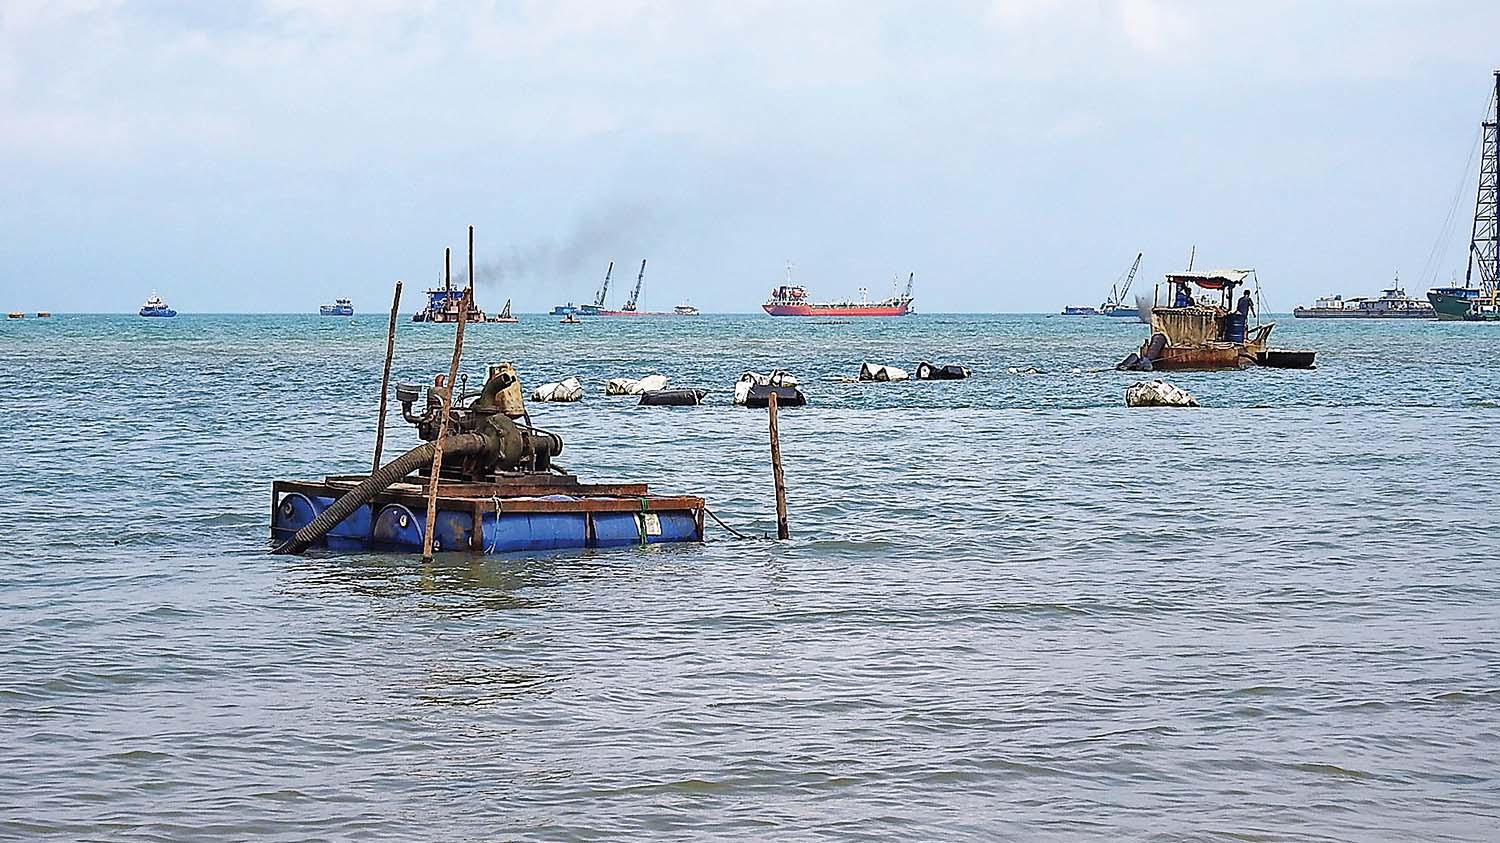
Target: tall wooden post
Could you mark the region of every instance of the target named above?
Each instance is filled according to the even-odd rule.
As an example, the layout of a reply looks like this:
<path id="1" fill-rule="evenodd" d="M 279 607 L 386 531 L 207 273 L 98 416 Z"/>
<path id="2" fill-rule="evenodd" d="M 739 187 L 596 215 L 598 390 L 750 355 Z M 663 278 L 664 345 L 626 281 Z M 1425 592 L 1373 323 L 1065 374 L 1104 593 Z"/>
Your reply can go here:
<path id="1" fill-rule="evenodd" d="M 398 279 L 395 283 L 393 302 L 391 309 L 379 404 L 379 411 L 372 472 L 381 468 L 383 441 L 386 423 L 389 380 L 393 357 L 395 333 L 402 290 L 402 281 Z"/>
<path id="2" fill-rule="evenodd" d="M 769 433 L 776 501 L 778 538 L 784 540 L 789 539 L 789 531 L 785 481 L 781 458 L 778 423 L 778 400 L 776 392 L 772 390 L 768 397 Z"/>
<path id="3" fill-rule="evenodd" d="M 423 545 L 422 561 L 432 561 L 437 513 L 437 494 L 443 454 L 444 441 L 447 435 L 449 415 L 451 411 L 453 386 L 456 379 L 462 351 L 464 332 L 469 306 L 469 295 L 465 293 L 460 295 L 455 343 L 448 375 L 443 385 L 442 400 L 442 411 L 429 479 L 426 522 Z M 445 249 L 445 267 L 448 260 L 448 251 Z"/>

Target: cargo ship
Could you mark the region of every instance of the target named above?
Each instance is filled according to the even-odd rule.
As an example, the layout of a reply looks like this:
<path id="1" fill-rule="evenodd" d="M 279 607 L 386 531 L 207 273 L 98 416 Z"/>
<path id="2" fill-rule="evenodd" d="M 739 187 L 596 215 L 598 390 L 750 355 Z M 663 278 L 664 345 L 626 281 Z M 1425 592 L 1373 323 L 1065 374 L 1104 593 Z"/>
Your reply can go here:
<path id="1" fill-rule="evenodd" d="M 866 288 L 860 288 L 860 301 L 813 302 L 809 300 L 806 287 L 792 282 L 790 264 L 787 269 L 787 283 L 773 288 L 770 299 L 761 306 L 771 316 L 877 317 L 889 317 L 904 316 L 913 312 L 912 284 L 914 279 L 914 272 L 909 275 L 904 293 L 879 301 L 869 301 Z"/>
<path id="2" fill-rule="evenodd" d="M 1359 297 L 1344 299 L 1339 295 L 1327 296 L 1316 299 L 1312 307 L 1297 307 L 1292 310 L 1294 318 L 1404 318 L 1427 319 L 1435 318 L 1435 310 L 1428 302 L 1409 297 L 1399 285 L 1399 276 L 1392 287 L 1382 290 L 1380 296 L 1375 298 Z"/>
<path id="3" fill-rule="evenodd" d="M 1426 294 L 1439 320 L 1500 321 L 1500 70 L 1496 70 L 1485 120 L 1481 123 L 1482 139 L 1477 196 L 1464 286 L 1433 287 Z"/>

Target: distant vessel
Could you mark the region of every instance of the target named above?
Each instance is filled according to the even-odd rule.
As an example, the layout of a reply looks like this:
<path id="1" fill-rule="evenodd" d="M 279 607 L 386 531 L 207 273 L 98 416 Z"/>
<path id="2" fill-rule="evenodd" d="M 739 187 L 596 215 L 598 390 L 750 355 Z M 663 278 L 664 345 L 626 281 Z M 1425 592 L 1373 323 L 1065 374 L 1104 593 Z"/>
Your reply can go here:
<path id="1" fill-rule="evenodd" d="M 604 285 L 598 289 L 598 296 L 594 296 L 594 301 L 585 305 L 578 305 L 575 313 L 581 317 L 597 317 L 604 308 L 604 297 L 609 296 L 609 276 L 615 274 L 615 261 L 609 261 L 609 266 L 604 271 Z M 552 308 L 552 315 L 556 315 L 556 309 Z M 640 261 L 640 265 L 645 266 L 645 261 Z"/>
<path id="2" fill-rule="evenodd" d="M 464 290 L 456 289 L 452 286 L 450 277 L 445 277 L 443 285 L 426 291 L 427 299 L 427 306 L 413 315 L 412 322 L 441 323 L 455 323 L 459 321 L 460 304 L 464 296 Z M 486 322 L 486 315 L 471 299 L 466 318 L 467 322 Z"/>
<path id="3" fill-rule="evenodd" d="M 912 288 L 914 273 L 910 273 L 904 293 L 881 301 L 869 302 L 866 288 L 860 288 L 861 299 L 857 301 L 811 302 L 804 286 L 792 282 L 792 267 L 788 263 L 786 284 L 773 288 L 770 299 L 761 306 L 769 315 L 778 316 L 867 317 L 886 317 L 903 316 L 912 312 Z"/>
<path id="4" fill-rule="evenodd" d="M 1433 287 L 1426 294 L 1439 320 L 1500 321 L 1500 70 L 1497 70 L 1486 119 L 1482 123 L 1482 137 L 1477 196 L 1464 286 Z M 1479 270 L 1476 285 L 1474 275 L 1475 267 Z"/>
<path id="5" fill-rule="evenodd" d="M 175 317 L 178 313 L 171 308 L 153 291 L 139 311 L 139 315 L 143 317 Z"/>
<path id="6" fill-rule="evenodd" d="M 590 315 L 604 317 L 623 317 L 646 316 L 653 317 L 675 315 L 684 315 L 675 310 L 671 312 L 647 311 L 638 310 L 638 301 L 642 286 L 644 273 L 647 263 L 643 258 L 637 280 L 627 302 L 618 310 L 608 310 L 602 309 L 602 305 L 604 294 L 607 290 L 608 280 L 596 303 L 598 307 L 592 311 L 580 310 L 581 315 Z"/>
<path id="7" fill-rule="evenodd" d="M 354 312 L 351 300 L 347 298 L 338 298 L 333 305 L 324 304 L 320 306 L 319 313 L 323 316 L 353 316 Z"/>
<path id="8" fill-rule="evenodd" d="M 695 316 L 700 315 L 699 309 L 689 304 L 684 303 L 676 306 L 673 311 L 674 315 L 685 316 Z"/>
<path id="9" fill-rule="evenodd" d="M 582 324 L 576 313 L 568 313 L 560 320 L 561 324 Z"/>
<path id="10" fill-rule="evenodd" d="M 1087 316 L 1102 315 L 1114 317 L 1140 318 L 1139 302 L 1134 305 L 1126 305 L 1126 298 L 1142 259 L 1143 253 L 1139 253 L 1122 280 L 1112 284 L 1111 289 L 1106 299 L 1099 307 L 1079 306 L 1065 306 L 1061 313 L 1070 316 Z"/>
<path id="11" fill-rule="evenodd" d="M 488 320 L 492 323 L 509 324 L 515 324 L 520 321 L 511 314 L 511 300 L 507 299 L 500 313 Z"/>
<path id="12" fill-rule="evenodd" d="M 1431 319 L 1436 316 L 1435 310 L 1428 302 L 1409 297 L 1399 285 L 1399 276 L 1391 288 L 1382 289 L 1380 296 L 1374 298 L 1356 297 L 1345 300 L 1339 295 L 1329 296 L 1316 299 L 1312 307 L 1295 307 L 1292 315 L 1297 318 L 1400 318 Z"/>
<path id="13" fill-rule="evenodd" d="M 1135 353 L 1129 355 L 1115 368 L 1136 371 L 1166 371 L 1239 369 L 1257 365 L 1278 368 L 1312 368 L 1315 363 L 1315 351 L 1270 349 L 1267 342 L 1275 323 L 1260 323 L 1252 330 L 1248 324 L 1248 309 L 1255 309 L 1258 323 L 1260 312 L 1251 303 L 1242 310 L 1235 298 L 1235 288 L 1256 277 L 1254 269 L 1222 269 L 1203 272 L 1188 271 L 1167 274 L 1168 301 L 1154 306 L 1151 312 L 1151 334 Z M 1204 301 L 1195 294 L 1195 290 L 1205 291 Z M 1218 293 L 1218 301 L 1212 299 L 1212 293 Z"/>

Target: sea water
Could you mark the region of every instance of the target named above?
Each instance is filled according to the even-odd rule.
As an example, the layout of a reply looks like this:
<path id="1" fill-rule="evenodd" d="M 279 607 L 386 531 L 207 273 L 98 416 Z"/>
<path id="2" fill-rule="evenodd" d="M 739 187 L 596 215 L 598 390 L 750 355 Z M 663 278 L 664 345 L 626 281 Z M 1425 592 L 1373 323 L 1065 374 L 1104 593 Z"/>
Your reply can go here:
<path id="1" fill-rule="evenodd" d="M 0 324 L 0 472 L 11 512 L 0 592 L 0 837 L 16 839 L 1029 840 L 1486 840 L 1500 837 L 1500 530 L 1496 501 L 1500 327 L 1461 323 L 1280 320 L 1274 344 L 1318 351 L 1317 370 L 1170 374 L 1205 405 L 1197 410 L 1126 410 L 1122 390 L 1139 376 L 1110 370 L 1144 338 L 1144 327 L 1126 319 L 922 314 L 904 319 L 835 321 L 739 316 L 586 320 L 574 327 L 542 315 L 467 330 L 464 369 L 477 386 L 489 361 L 515 361 L 528 387 L 574 374 L 589 388 L 580 405 L 531 405 L 533 420 L 567 440 L 559 462 L 588 481 L 648 481 L 654 491 L 700 494 L 746 541 L 710 525 L 705 545 L 488 557 L 363 555 L 280 557 L 267 553 L 271 481 L 369 470 L 386 323 L 382 313 L 345 319 L 310 316 L 64 316 Z M 776 543 L 765 413 L 728 406 L 737 375 L 778 367 L 799 375 L 810 404 L 780 418 L 793 539 Z M 447 368 L 454 327 L 401 322 L 393 377 L 421 383 Z M 712 392 L 702 408 L 644 408 L 602 395 L 605 378 L 651 374 Z M 865 360 L 912 368 L 921 360 L 972 366 L 966 382 L 848 384 Z M 393 407 L 387 456 L 417 444 Z"/>

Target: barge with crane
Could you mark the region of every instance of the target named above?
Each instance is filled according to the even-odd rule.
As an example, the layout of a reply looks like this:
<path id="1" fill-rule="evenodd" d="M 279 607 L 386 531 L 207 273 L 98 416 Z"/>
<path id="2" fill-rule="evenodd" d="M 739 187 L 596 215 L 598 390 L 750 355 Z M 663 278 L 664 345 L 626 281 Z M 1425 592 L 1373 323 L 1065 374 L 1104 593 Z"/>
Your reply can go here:
<path id="1" fill-rule="evenodd" d="M 1500 322 L 1500 70 L 1496 70 L 1485 119 L 1481 122 L 1481 149 L 1478 186 L 1464 286 L 1432 287 L 1426 295 L 1439 320 Z"/>
<path id="2" fill-rule="evenodd" d="M 1105 301 L 1099 307 L 1083 306 L 1065 306 L 1060 315 L 1075 316 L 1091 316 L 1100 315 L 1114 317 L 1139 318 L 1140 310 L 1137 304 L 1126 305 L 1126 299 L 1143 257 L 1143 253 L 1138 253 L 1133 263 L 1124 276 L 1113 284 Z"/>

